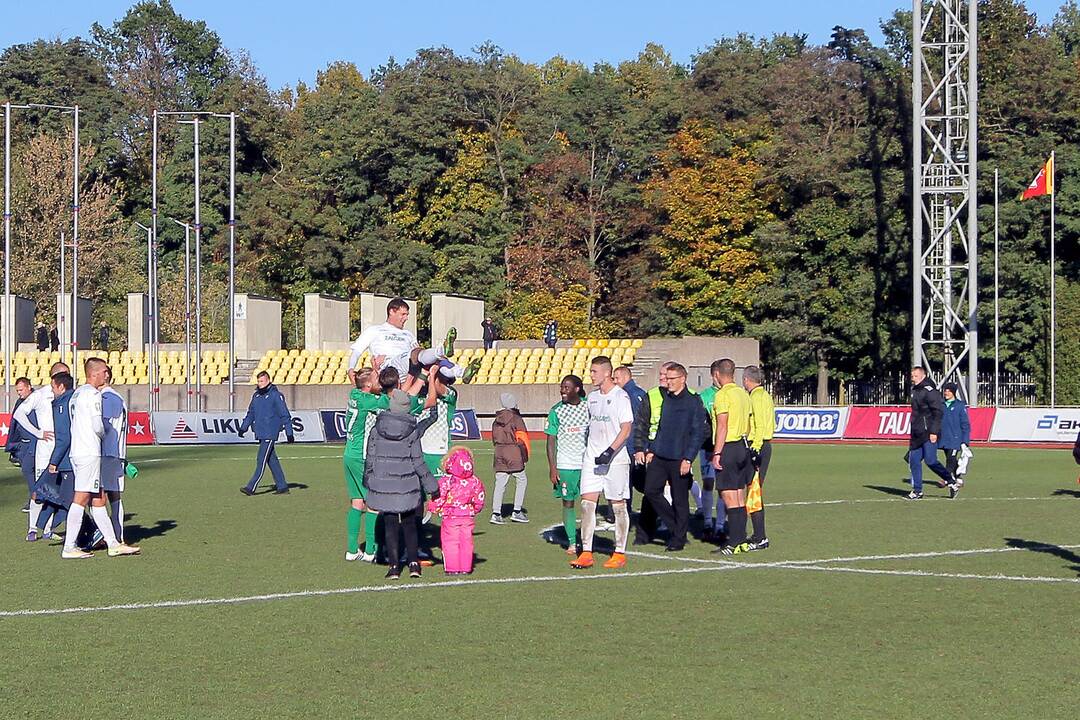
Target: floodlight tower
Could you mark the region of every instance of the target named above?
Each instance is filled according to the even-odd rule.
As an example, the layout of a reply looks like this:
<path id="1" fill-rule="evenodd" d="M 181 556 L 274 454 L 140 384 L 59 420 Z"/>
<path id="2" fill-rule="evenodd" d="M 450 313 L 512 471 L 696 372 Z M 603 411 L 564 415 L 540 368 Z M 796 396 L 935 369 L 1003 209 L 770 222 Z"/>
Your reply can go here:
<path id="1" fill-rule="evenodd" d="M 977 402 L 977 193 L 977 0 L 914 0 L 913 5 L 913 308 L 913 364 L 925 366 L 938 383 L 956 382 L 971 405 Z"/>

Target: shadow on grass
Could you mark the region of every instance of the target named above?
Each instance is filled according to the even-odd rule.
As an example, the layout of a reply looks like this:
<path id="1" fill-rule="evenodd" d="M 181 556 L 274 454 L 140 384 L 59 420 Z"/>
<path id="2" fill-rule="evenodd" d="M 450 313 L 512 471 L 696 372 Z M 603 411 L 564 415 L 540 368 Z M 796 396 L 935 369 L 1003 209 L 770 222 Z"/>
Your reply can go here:
<path id="1" fill-rule="evenodd" d="M 1069 496 L 1073 497 L 1080 498 L 1080 491 L 1076 490 L 1068 489 L 1058 489 L 1053 492 L 1052 495 L 1057 496 Z"/>
<path id="2" fill-rule="evenodd" d="M 871 485 L 863 485 L 864 488 L 899 497 L 907 496 L 910 491 L 904 489 L 889 486 Z"/>
<path id="3" fill-rule="evenodd" d="M 556 527 L 547 529 L 540 535 L 545 542 L 565 548 L 569 546 L 568 538 L 562 525 Z M 610 554 L 614 553 L 615 547 L 613 537 L 605 537 L 604 534 L 598 533 L 594 535 L 593 548 L 593 553 L 606 554 Z"/>
<path id="4" fill-rule="evenodd" d="M 1052 555 L 1072 564 L 1069 569 L 1080 574 L 1080 555 L 1072 550 L 1057 545 L 1015 538 L 1005 538 L 1007 547 L 1025 549 L 1034 552 L 1042 553 Z"/>
<path id="5" fill-rule="evenodd" d="M 291 493 L 292 490 L 303 490 L 308 489 L 309 485 L 302 483 L 287 483 L 287 487 Z M 275 490 L 274 486 L 271 485 L 264 490 L 258 491 L 254 495 L 274 494 Z"/>
<path id="6" fill-rule="evenodd" d="M 138 524 L 125 524 L 124 528 L 124 538 L 126 542 L 132 543 L 136 544 L 149 538 L 159 537 L 176 528 L 177 524 L 175 520 L 169 519 L 157 520 L 153 526 L 145 526 Z"/>

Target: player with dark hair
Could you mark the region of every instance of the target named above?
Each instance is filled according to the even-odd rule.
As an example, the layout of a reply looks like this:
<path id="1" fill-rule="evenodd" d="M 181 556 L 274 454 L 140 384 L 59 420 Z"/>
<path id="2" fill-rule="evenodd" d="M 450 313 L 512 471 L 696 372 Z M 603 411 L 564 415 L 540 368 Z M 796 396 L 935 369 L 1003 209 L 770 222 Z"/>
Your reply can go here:
<path id="1" fill-rule="evenodd" d="M 588 405 L 584 402 L 585 394 L 581 378 L 575 375 L 566 375 L 560 383 L 561 400 L 553 406 L 549 412 L 545 433 L 547 437 L 546 451 L 554 497 L 563 503 L 563 524 L 568 540 L 567 554 L 577 556 L 577 526 L 576 503 L 580 496 L 580 487 L 589 421 Z"/>

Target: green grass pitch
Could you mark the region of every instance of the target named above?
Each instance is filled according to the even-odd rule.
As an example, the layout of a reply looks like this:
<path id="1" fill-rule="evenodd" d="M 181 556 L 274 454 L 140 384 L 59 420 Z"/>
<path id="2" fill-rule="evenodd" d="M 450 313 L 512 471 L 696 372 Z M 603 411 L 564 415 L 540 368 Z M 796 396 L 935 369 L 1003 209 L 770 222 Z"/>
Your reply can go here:
<path id="1" fill-rule="evenodd" d="M 723 561 L 697 540 L 673 557 L 654 545 L 620 571 L 572 571 L 562 550 L 540 536 L 561 517 L 548 482 L 542 444 L 536 442 L 529 470 L 528 525 L 492 526 L 481 516 L 475 541 L 481 561 L 472 577 L 451 583 L 436 566 L 418 580 L 384 581 L 384 568 L 343 561 L 346 498 L 338 446 L 280 446 L 293 492 L 288 496 L 239 494 L 253 464 L 254 448 L 140 448 L 132 454 L 142 473 L 126 494 L 129 533 L 143 545 L 142 557 L 62 562 L 58 545 L 24 543 L 23 482 L 11 465 L 0 471 L 0 717 L 10 718 L 115 717 L 130 718 L 571 718 L 1010 718 L 1074 718 L 1080 695 L 1080 487 L 1068 452 L 977 448 L 968 486 L 955 502 L 931 485 L 922 503 L 905 502 L 900 446 L 778 445 L 765 495 L 771 549 Z M 482 474 L 491 488 L 490 448 L 474 443 Z M 92 609 L 125 604 L 144 605 L 133 609 Z M 33 614 L 21 610 L 91 610 Z"/>

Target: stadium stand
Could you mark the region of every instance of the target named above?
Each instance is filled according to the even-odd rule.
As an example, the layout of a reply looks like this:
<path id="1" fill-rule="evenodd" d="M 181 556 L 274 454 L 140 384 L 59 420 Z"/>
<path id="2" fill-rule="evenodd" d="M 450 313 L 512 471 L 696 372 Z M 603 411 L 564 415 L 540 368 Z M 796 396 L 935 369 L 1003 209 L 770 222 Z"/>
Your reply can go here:
<path id="1" fill-rule="evenodd" d="M 81 359 L 101 355 L 114 370 L 113 385 L 145 385 L 149 384 L 148 354 L 144 352 L 112 351 L 106 353 L 83 349 L 80 353 Z M 49 369 L 52 364 L 61 360 L 60 352 L 20 352 L 12 354 L 12 380 L 21 376 L 27 377 L 36 388 L 49 382 Z M 183 385 L 186 381 L 187 362 L 184 353 L 175 351 L 161 351 L 159 356 L 160 385 Z M 202 358 L 202 385 L 222 384 L 229 377 L 228 354 L 223 351 L 204 351 Z M 77 381 L 81 384 L 85 379 L 83 367 L 77 367 Z M 3 360 L 0 356 L 0 373 L 3 368 Z M 193 384 L 196 378 L 192 375 Z"/>

